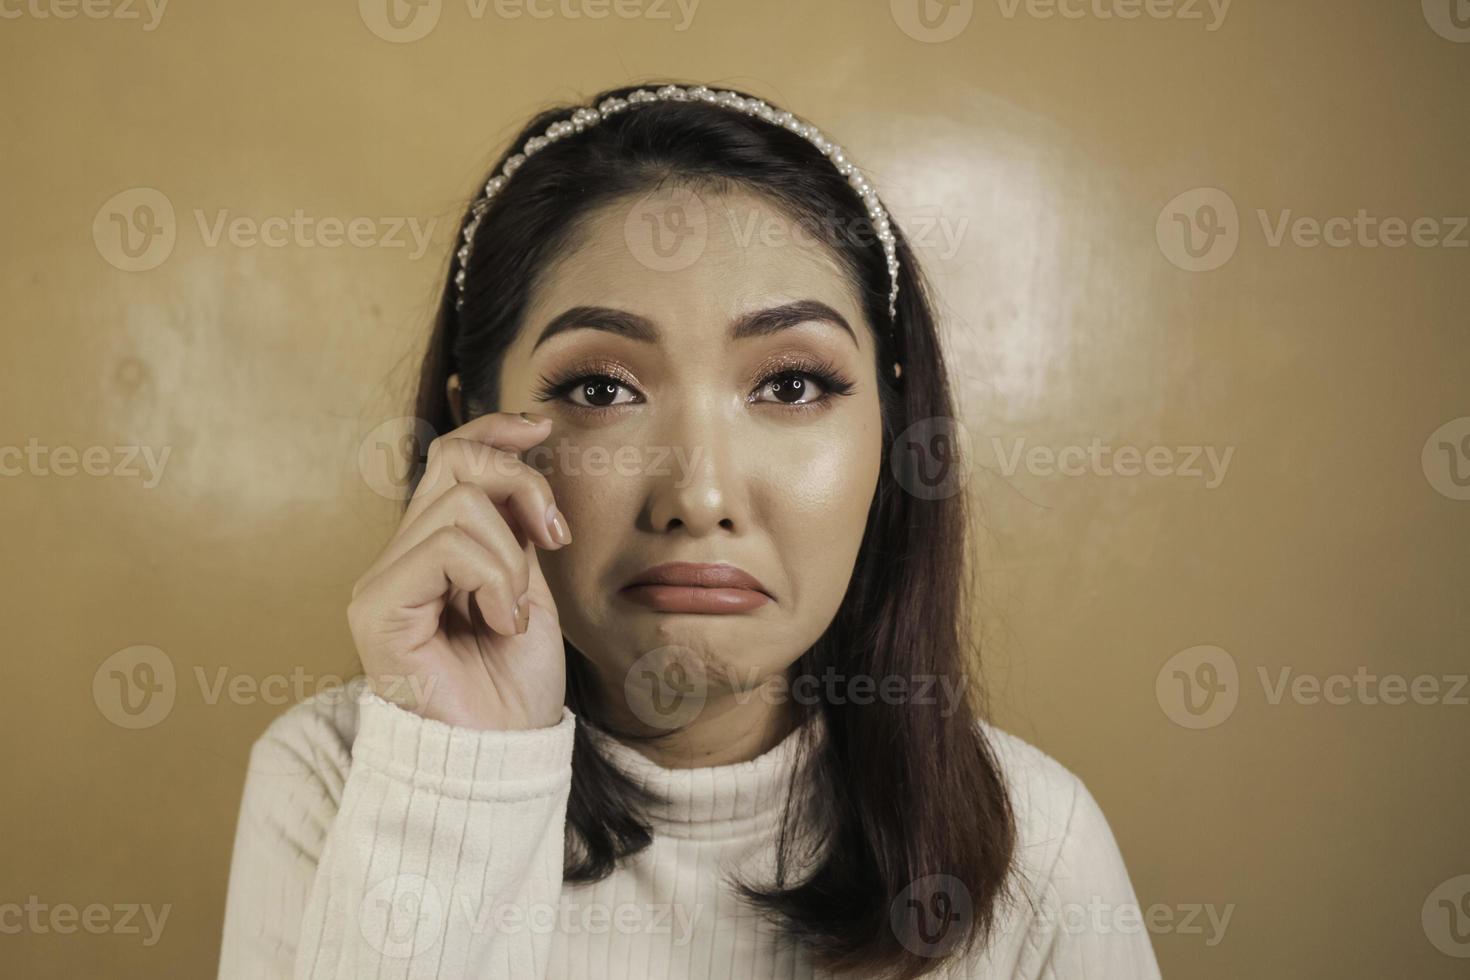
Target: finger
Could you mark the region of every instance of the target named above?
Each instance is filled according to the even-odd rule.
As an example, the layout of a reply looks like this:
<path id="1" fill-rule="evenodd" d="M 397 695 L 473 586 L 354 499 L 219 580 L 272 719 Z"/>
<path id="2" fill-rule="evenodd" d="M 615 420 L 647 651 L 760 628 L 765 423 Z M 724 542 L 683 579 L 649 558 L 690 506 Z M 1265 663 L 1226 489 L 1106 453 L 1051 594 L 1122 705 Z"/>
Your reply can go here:
<path id="1" fill-rule="evenodd" d="M 548 623 L 552 629 L 559 629 L 559 618 L 555 600 L 540 567 L 538 549 L 528 542 L 523 549 L 525 565 L 528 573 L 525 594 L 528 600 L 527 621 L 528 628 L 534 620 L 540 625 L 539 621 L 542 616 L 549 617 Z"/>
<path id="2" fill-rule="evenodd" d="M 528 572 L 523 562 L 511 569 L 458 528 L 445 525 L 431 534 L 364 586 L 350 608 L 367 610 L 355 621 L 365 634 L 392 629 L 404 618 L 430 604 L 440 603 L 452 589 L 474 594 L 489 627 L 507 636 L 517 634 L 515 608 L 517 598 L 526 591 Z M 432 636 L 438 622 L 428 632 Z"/>
<path id="3" fill-rule="evenodd" d="M 527 574 L 525 590 L 534 604 L 542 605 L 555 615 L 555 602 L 548 584 L 541 569 L 538 549 L 533 545 L 527 543 L 523 546 L 521 554 Z"/>
<path id="4" fill-rule="evenodd" d="M 382 553 L 361 578 L 368 582 L 443 526 L 456 527 L 468 534 L 474 541 L 497 557 L 509 568 L 524 561 L 521 541 L 507 523 L 503 514 L 481 487 L 472 483 L 458 483 L 437 498 L 417 517 L 403 524 Z"/>
<path id="5" fill-rule="evenodd" d="M 440 436 L 431 442 L 427 450 L 432 457 L 434 443 L 443 439 L 460 438 L 505 450 L 512 453 L 523 453 L 546 438 L 552 430 L 551 420 L 545 416 L 528 417 L 529 413 L 496 412 L 480 416 Z M 426 471 L 420 481 L 420 486 L 434 475 L 431 459 L 426 461 Z"/>
<path id="6" fill-rule="evenodd" d="M 469 439 L 500 447 L 523 451 L 543 440 L 551 431 L 551 419 L 546 416 L 534 416 L 534 420 L 526 417 L 528 413 L 494 412 L 479 416 L 450 431 L 447 435 Z"/>
<path id="7" fill-rule="evenodd" d="M 513 524 L 515 529 L 544 548 L 557 549 L 570 540 L 570 533 L 559 540 L 554 527 L 566 528 L 566 519 L 556 507 L 553 492 L 545 476 L 510 452 L 476 441 L 446 436 L 431 443 L 428 469 L 405 513 L 403 527 L 415 521 L 437 500 L 458 483 L 470 483 L 479 487 Z"/>

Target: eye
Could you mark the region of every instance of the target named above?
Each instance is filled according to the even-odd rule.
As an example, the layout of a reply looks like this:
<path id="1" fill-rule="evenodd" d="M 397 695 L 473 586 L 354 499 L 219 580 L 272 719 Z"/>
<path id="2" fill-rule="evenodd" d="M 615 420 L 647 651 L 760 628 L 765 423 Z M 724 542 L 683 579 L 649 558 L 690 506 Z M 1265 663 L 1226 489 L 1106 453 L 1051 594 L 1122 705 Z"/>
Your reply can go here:
<path id="1" fill-rule="evenodd" d="M 589 375 L 573 380 L 566 385 L 563 394 L 572 404 L 585 408 L 604 408 L 619 404 L 627 404 L 635 400 L 632 390 L 620 381 L 607 375 Z"/>
<path id="2" fill-rule="evenodd" d="M 761 386 L 757 389 L 755 401 L 772 401 L 789 405 L 805 405 L 820 401 L 829 394 L 829 389 L 820 375 L 805 371 L 792 370 L 771 376 L 762 382 Z M 771 398 L 761 397 L 770 394 Z"/>

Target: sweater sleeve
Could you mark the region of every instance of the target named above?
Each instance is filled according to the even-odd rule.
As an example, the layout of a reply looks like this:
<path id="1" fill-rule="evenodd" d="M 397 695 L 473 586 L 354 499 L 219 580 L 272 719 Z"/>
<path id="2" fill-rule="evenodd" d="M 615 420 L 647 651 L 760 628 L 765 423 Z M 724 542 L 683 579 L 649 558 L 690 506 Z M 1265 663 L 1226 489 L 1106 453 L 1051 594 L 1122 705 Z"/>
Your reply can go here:
<path id="1" fill-rule="evenodd" d="M 561 886 L 565 811 L 570 788 L 575 719 L 569 708 L 552 728 L 508 732 L 468 730 L 421 718 L 364 690 L 359 703 L 355 740 L 343 736 L 325 716 L 302 705 L 276 720 L 252 748 L 231 863 L 219 973 L 221 978 L 400 978 L 456 976 L 533 978 L 545 975 Z"/>

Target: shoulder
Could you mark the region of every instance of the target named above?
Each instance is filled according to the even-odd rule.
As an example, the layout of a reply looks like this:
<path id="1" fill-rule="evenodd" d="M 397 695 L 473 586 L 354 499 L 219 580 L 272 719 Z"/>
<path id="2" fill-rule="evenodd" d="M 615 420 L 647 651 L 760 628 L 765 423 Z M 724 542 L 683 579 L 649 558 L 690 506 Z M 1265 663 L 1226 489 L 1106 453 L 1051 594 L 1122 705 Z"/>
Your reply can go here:
<path id="1" fill-rule="evenodd" d="M 1047 753 L 1017 736 L 986 721 L 978 723 L 991 748 L 1008 791 L 1020 831 L 1024 831 L 1024 842 L 1036 846 L 1064 836 L 1080 795 L 1086 790 L 1082 780 L 1069 769 Z"/>
<path id="2" fill-rule="evenodd" d="M 1045 885 L 1065 895 L 1069 892 L 1131 891 L 1121 853 L 1104 812 L 1084 781 L 1056 759 L 1024 740 L 989 723 L 979 723 L 997 759 L 1016 819 L 1017 835 L 1016 870 L 1027 878 L 1027 892 L 1039 892 Z"/>
<path id="3" fill-rule="evenodd" d="M 1104 812 L 1084 781 L 1056 759 L 1020 738 L 983 721 L 980 725 L 995 755 L 1015 814 L 1017 834 L 1012 897 L 1000 919 L 1001 948 L 994 951 L 1022 976 L 1042 975 L 1041 963 L 1055 976 L 1158 977 L 1157 968 L 1125 862 Z M 1097 916 L 1105 918 L 1105 927 L 1090 928 Z"/>

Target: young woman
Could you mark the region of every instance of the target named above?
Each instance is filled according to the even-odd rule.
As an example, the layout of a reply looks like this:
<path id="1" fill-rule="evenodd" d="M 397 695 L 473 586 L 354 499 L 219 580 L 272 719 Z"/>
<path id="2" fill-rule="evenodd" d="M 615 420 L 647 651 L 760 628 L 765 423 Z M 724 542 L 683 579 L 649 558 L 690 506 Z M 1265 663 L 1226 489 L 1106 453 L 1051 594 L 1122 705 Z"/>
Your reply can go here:
<path id="1" fill-rule="evenodd" d="M 318 697 L 286 711 L 253 746 L 231 870 L 220 974 L 229 977 L 662 977 L 941 976 L 1147 980 L 1158 972 L 1126 870 L 1102 812 L 1081 781 L 1045 754 L 981 720 L 966 626 L 967 528 L 963 494 L 935 483 L 930 438 L 954 412 L 935 322 L 916 258 L 859 171 L 815 128 L 743 93 L 671 86 L 618 90 L 537 116 L 515 140 L 468 211 L 424 364 L 416 415 L 434 431 L 397 533 L 355 586 L 347 617 L 365 671 L 341 698 Z"/>

